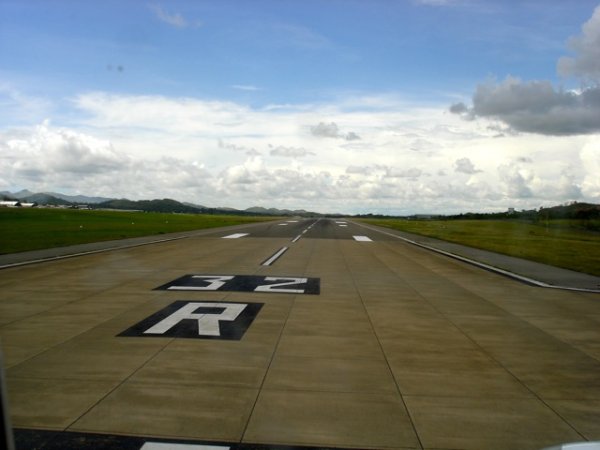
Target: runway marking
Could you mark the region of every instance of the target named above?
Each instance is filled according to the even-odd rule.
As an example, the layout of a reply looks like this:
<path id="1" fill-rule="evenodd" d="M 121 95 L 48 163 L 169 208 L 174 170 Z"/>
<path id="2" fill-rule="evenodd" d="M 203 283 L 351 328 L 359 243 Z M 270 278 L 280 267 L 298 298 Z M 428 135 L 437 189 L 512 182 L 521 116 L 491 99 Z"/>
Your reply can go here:
<path id="1" fill-rule="evenodd" d="M 384 234 L 430 251 L 455 259 L 459 260 L 478 267 L 516 280 L 530 285 L 544 288 L 555 289 L 579 292 L 596 293 L 600 293 L 600 289 L 579 288 L 575 287 L 557 285 L 553 285 L 524 276 L 462 256 L 420 243 L 413 240 L 362 224 L 357 225 L 379 233 Z"/>
<path id="2" fill-rule="evenodd" d="M 243 237 L 249 235 L 249 233 L 234 233 L 236 234 L 226 235 L 228 236 L 223 236 L 224 239 L 234 239 Z"/>
<path id="3" fill-rule="evenodd" d="M 154 442 L 146 442 L 139 450 L 228 450 L 232 447 L 226 446 L 203 445 L 187 444 L 163 443 Z"/>
<path id="4" fill-rule="evenodd" d="M 299 278 L 277 277 L 265 277 L 265 281 L 280 281 L 284 280 L 286 281 L 271 284 L 258 286 L 254 291 L 257 292 L 289 293 L 298 293 L 300 294 L 305 293 L 305 289 L 294 289 L 286 288 L 283 286 L 300 285 L 308 283 L 308 278 Z"/>
<path id="5" fill-rule="evenodd" d="M 277 225 L 282 226 L 286 226 L 289 224 L 287 223 L 280 223 Z"/>
<path id="6" fill-rule="evenodd" d="M 296 220 L 289 220 L 286 222 L 293 223 L 297 223 L 300 221 Z"/>
<path id="7" fill-rule="evenodd" d="M 347 224 L 339 224 L 340 227 L 347 227 Z"/>
<path id="8" fill-rule="evenodd" d="M 372 241 L 369 237 L 361 235 L 354 235 L 353 238 L 357 241 L 367 242 L 371 242 Z"/>
<path id="9" fill-rule="evenodd" d="M 199 275 L 189 274 L 158 287 L 154 290 L 188 291 L 197 291 L 201 292 L 214 291 L 266 292 L 288 293 L 299 294 L 309 294 L 318 295 L 320 292 L 320 278 L 270 276 L 230 275 Z"/>
<path id="10" fill-rule="evenodd" d="M 122 337 L 166 337 L 189 338 L 234 340 L 240 340 L 262 307 L 263 303 L 248 303 L 193 301 L 182 300 L 173 303 L 134 325 L 118 335 Z"/>
<path id="11" fill-rule="evenodd" d="M 297 236 L 290 242 L 294 243 L 298 241 L 302 236 L 302 234 L 301 234 Z"/>
<path id="12" fill-rule="evenodd" d="M 293 445 L 295 446 L 271 444 L 251 444 L 227 442 L 217 442 L 194 438 L 153 438 L 138 436 L 118 435 L 82 432 L 45 430 L 39 430 L 16 428 L 15 433 L 17 444 L 21 442 L 26 443 L 27 448 L 54 448 L 69 449 L 76 448 L 82 450 L 113 449 L 146 450 L 228 450 L 232 449 L 241 450 L 319 450 L 323 447 Z M 344 448 L 335 446 L 339 450 L 344 450 Z M 18 448 L 26 448 L 20 444 Z"/>
<path id="13" fill-rule="evenodd" d="M 261 265 L 265 266 L 269 266 L 271 265 L 281 256 L 288 250 L 288 247 L 282 247 L 281 249 L 276 252 L 276 253 L 261 264 Z"/>

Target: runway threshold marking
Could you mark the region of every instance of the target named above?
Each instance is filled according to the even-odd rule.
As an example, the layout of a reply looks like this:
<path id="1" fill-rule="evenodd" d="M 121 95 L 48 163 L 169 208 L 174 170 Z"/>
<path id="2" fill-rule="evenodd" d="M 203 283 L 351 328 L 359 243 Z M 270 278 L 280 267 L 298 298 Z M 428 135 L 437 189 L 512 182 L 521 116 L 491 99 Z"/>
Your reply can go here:
<path id="1" fill-rule="evenodd" d="M 370 242 L 373 240 L 368 237 L 369 236 L 359 235 L 354 235 L 353 238 L 357 241 L 366 242 Z"/>
<path id="2" fill-rule="evenodd" d="M 243 237 L 249 235 L 249 233 L 237 233 L 233 234 L 221 237 L 224 239 L 234 239 Z"/>
<path id="3" fill-rule="evenodd" d="M 271 265 L 288 250 L 288 247 L 283 247 L 280 249 L 273 255 L 262 263 L 261 265 L 265 266 L 269 266 Z"/>

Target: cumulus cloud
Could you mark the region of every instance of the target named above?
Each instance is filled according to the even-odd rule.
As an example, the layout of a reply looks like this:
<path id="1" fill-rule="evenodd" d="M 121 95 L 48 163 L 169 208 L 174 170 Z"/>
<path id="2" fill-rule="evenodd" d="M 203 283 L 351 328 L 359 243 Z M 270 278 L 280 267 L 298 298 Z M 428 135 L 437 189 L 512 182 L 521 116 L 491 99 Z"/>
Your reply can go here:
<path id="1" fill-rule="evenodd" d="M 316 137 L 335 138 L 344 139 L 348 141 L 357 140 L 361 139 L 359 135 L 354 132 L 342 133 L 339 128 L 337 124 L 334 122 L 327 123 L 321 122 L 318 125 L 310 127 L 311 134 Z"/>
<path id="2" fill-rule="evenodd" d="M 4 145 L 8 157 L 15 160 L 12 169 L 16 176 L 22 176 L 26 178 L 34 178 L 49 171 L 59 174 L 68 174 L 72 176 L 88 176 L 101 173 L 117 171 L 129 162 L 127 157 L 115 151 L 110 142 L 69 130 L 50 128 L 48 121 L 36 128 L 32 134 L 18 138 L 9 139 Z"/>
<path id="3" fill-rule="evenodd" d="M 339 128 L 335 122 L 327 123 L 321 122 L 317 125 L 311 127 L 311 132 L 313 136 L 322 137 L 338 138 L 340 135 Z"/>
<path id="4" fill-rule="evenodd" d="M 600 6 L 597 6 L 592 16 L 582 27 L 582 35 L 573 37 L 567 42 L 568 48 L 576 55 L 573 57 L 563 57 L 559 59 L 557 66 L 558 72 L 564 76 L 575 76 L 596 82 L 600 81 Z"/>
<path id="5" fill-rule="evenodd" d="M 582 26 L 582 35 L 571 38 L 567 45 L 575 53 L 575 57 L 563 57 L 559 59 L 557 68 L 560 74 L 567 76 L 576 76 L 587 83 L 581 90 L 556 89 L 551 82 L 546 80 L 524 81 L 514 77 L 508 77 L 502 83 L 490 82 L 478 85 L 472 99 L 472 108 L 461 102 L 450 105 L 450 113 L 461 115 L 465 119 L 485 118 L 498 121 L 506 125 L 512 130 L 554 136 L 592 134 L 600 132 L 600 6 L 595 9 L 591 18 Z"/>
<path id="6" fill-rule="evenodd" d="M 498 167 L 498 172 L 506 190 L 505 192 L 508 197 L 519 199 L 532 197 L 533 193 L 530 184 L 533 182 L 534 174 L 531 170 L 522 168 L 519 164 L 512 162 Z"/>
<path id="7" fill-rule="evenodd" d="M 472 175 L 483 171 L 477 170 L 474 165 L 469 158 L 465 158 L 461 158 L 456 160 L 454 164 L 455 170 L 457 172 Z"/>
<path id="8" fill-rule="evenodd" d="M 166 197 L 181 198 L 182 193 L 192 191 L 205 190 L 212 175 L 205 168 L 203 163 L 195 161 L 186 161 L 172 156 L 162 156 L 156 159 L 137 159 L 118 151 L 110 141 L 72 130 L 52 126 L 47 122 L 32 128 L 15 130 L 0 135 L 0 152 L 4 157 L 0 159 L 0 171 L 8 176 L 13 184 L 27 187 L 32 190 L 50 190 L 67 189 L 75 192 L 109 196 L 127 196 L 131 198 Z"/>
<path id="9" fill-rule="evenodd" d="M 240 146 L 233 144 L 225 142 L 221 139 L 218 139 L 218 148 L 225 149 L 237 152 L 243 152 L 249 156 L 257 156 L 262 154 L 254 148 L 249 148 L 244 146 Z"/>
<path id="10" fill-rule="evenodd" d="M 473 96 L 473 108 L 468 108 L 462 103 L 455 104 L 450 107 L 450 111 L 456 114 L 462 114 L 465 118 L 472 119 L 481 117 L 500 121 L 517 131 L 559 136 L 564 135 L 591 134 L 600 131 L 600 87 L 589 87 L 580 92 L 555 90 L 550 81 L 538 81 L 524 82 L 516 78 L 510 77 L 498 84 L 492 82 L 479 85 Z"/>

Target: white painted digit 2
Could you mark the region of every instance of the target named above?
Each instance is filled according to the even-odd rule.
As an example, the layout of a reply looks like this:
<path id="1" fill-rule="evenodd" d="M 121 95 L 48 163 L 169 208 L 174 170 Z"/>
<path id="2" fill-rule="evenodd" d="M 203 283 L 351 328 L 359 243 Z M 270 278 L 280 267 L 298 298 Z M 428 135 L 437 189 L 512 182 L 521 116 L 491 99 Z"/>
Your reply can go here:
<path id="1" fill-rule="evenodd" d="M 254 292 L 264 292 L 287 293 L 304 293 L 304 289 L 298 289 L 282 288 L 282 286 L 286 286 L 302 284 L 306 284 L 308 280 L 307 278 L 276 277 L 265 277 L 265 281 L 273 281 L 286 280 L 283 282 L 266 285 L 261 285 L 255 288 Z"/>

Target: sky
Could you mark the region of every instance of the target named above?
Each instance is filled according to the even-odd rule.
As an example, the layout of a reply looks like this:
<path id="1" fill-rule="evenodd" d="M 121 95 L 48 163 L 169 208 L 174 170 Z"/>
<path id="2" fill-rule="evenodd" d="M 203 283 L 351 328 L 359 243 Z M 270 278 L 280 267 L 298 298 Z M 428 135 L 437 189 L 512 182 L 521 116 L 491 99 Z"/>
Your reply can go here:
<path id="1" fill-rule="evenodd" d="M 600 203 L 600 2 L 596 0 L 288 0 L 152 1 L 0 0 L 0 191 L 55 192 L 132 199 L 170 198 L 211 207 L 247 208 L 254 206 L 312 210 L 323 213 L 442 214 L 530 209 L 576 201 Z"/>

